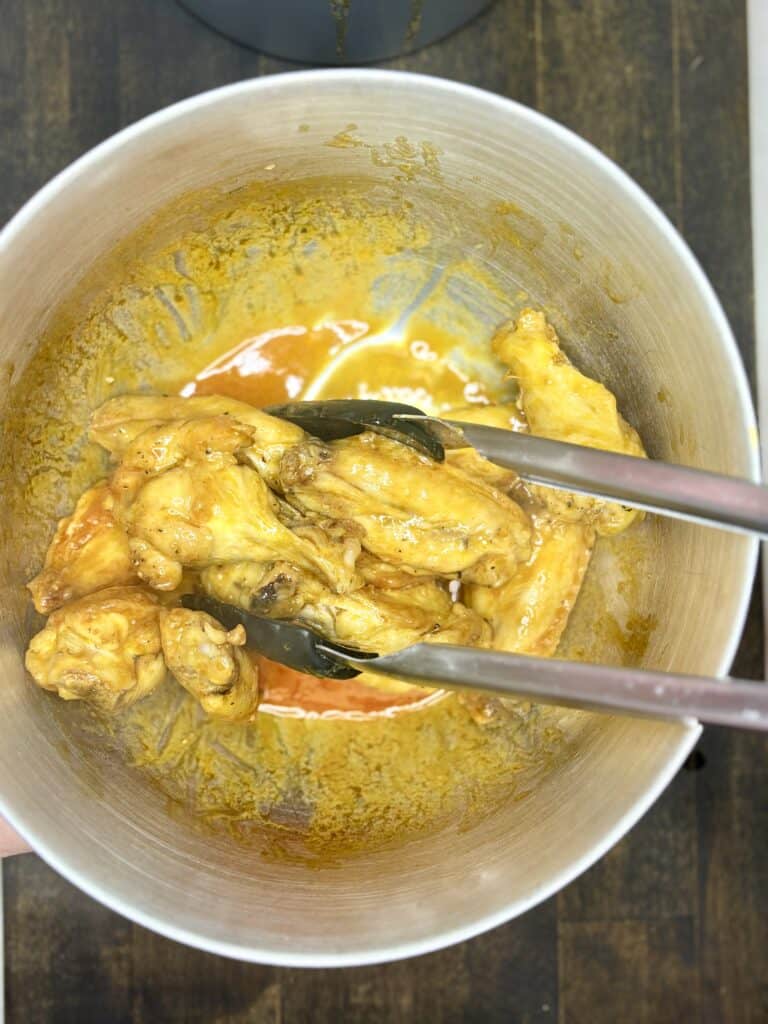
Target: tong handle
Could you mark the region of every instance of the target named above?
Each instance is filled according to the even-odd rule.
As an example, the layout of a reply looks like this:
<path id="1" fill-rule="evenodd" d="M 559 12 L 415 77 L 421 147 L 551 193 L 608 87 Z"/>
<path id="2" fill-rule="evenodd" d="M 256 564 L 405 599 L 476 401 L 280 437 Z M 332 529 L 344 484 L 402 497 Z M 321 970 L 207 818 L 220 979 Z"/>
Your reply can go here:
<path id="1" fill-rule="evenodd" d="M 447 420 L 449 427 L 462 431 L 467 443 L 492 462 L 515 469 L 521 477 L 532 482 L 607 499 L 662 515 L 723 528 L 737 532 L 768 536 L 768 488 L 744 479 L 714 473 L 691 467 L 615 453 L 486 426 Z"/>
<path id="2" fill-rule="evenodd" d="M 366 663 L 366 670 L 422 684 L 459 689 L 483 690 L 534 701 L 610 713 L 631 714 L 668 720 L 698 720 L 708 723 L 768 732 L 768 684 L 732 679 L 721 679 L 544 658 L 452 645 L 420 643 L 395 653 L 378 657 Z"/>

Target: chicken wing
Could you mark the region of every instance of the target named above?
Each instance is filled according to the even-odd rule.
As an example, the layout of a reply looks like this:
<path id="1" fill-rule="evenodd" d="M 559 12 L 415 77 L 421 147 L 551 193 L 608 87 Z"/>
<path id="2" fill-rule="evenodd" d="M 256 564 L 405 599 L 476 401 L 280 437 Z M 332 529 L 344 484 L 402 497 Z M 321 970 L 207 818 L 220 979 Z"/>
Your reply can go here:
<path id="1" fill-rule="evenodd" d="M 137 581 L 127 536 L 116 520 L 114 499 L 107 484 L 102 483 L 87 491 L 80 497 L 72 515 L 61 520 L 46 554 L 43 570 L 28 584 L 37 611 L 46 615 L 69 601 L 106 587 L 128 585 Z"/>
<path id="2" fill-rule="evenodd" d="M 277 563 L 265 570 L 264 566 L 242 563 L 207 568 L 201 575 L 201 584 L 210 595 L 221 601 L 237 605 L 256 614 L 303 622 L 331 640 L 363 650 L 388 653 L 425 639 L 448 643 L 483 644 L 490 640 L 490 631 L 479 615 L 453 602 L 445 585 L 433 578 L 397 577 L 397 587 L 386 589 L 368 584 L 345 594 L 334 593 L 315 576 L 287 563 Z"/>
<path id="3" fill-rule="evenodd" d="M 364 587 L 351 593 L 340 595 L 330 594 L 326 589 L 303 606 L 297 617 L 323 635 L 342 644 L 362 650 L 387 654 L 423 640 L 437 642 L 483 646 L 490 639 L 490 630 L 480 616 L 471 610 L 453 602 L 447 590 L 435 581 L 419 582 L 410 587 L 387 591 Z"/>
<path id="4" fill-rule="evenodd" d="M 227 632 L 216 620 L 202 612 L 164 608 L 153 594 L 139 587 L 111 587 L 72 602 L 50 615 L 45 627 L 31 640 L 26 657 L 26 667 L 40 687 L 57 692 L 65 700 L 85 700 L 104 712 L 113 712 L 128 707 L 148 694 L 165 680 L 168 668 L 182 686 L 195 696 L 209 715 L 233 721 L 245 719 L 257 709 L 259 694 L 257 672 L 244 651 L 245 633 L 242 627 Z"/>
<path id="5" fill-rule="evenodd" d="M 158 617 L 159 603 L 153 595 L 138 587 L 111 587 L 71 602 L 49 616 L 46 626 L 31 640 L 26 657 L 26 667 L 39 686 L 55 692 L 65 700 L 86 700 L 102 710 L 111 712 L 128 706 L 149 693 L 165 679 L 166 669 L 162 653 Z"/>
<path id="6" fill-rule="evenodd" d="M 490 623 L 493 632 L 492 647 L 512 652 L 547 657 L 554 654 L 580 590 L 589 563 L 594 542 L 594 531 L 589 525 L 564 523 L 549 519 L 536 521 L 536 539 L 532 556 L 510 581 L 498 588 L 471 586 L 465 588 L 464 599 L 469 606 Z"/>
<path id="7" fill-rule="evenodd" d="M 153 475 L 178 466 L 198 462 L 206 462 L 218 465 L 231 465 L 237 462 L 236 454 L 252 444 L 256 429 L 234 420 L 231 416 L 219 415 L 189 419 L 176 419 L 153 423 L 137 434 L 126 446 L 120 458 L 120 471 L 134 471 L 145 476 Z"/>
<path id="8" fill-rule="evenodd" d="M 509 578 L 518 562 L 527 558 L 530 552 L 530 523 L 521 509 L 503 493 L 449 465 L 436 463 L 402 444 L 371 432 L 326 444 L 311 440 L 287 450 L 280 467 L 280 483 L 287 500 L 304 511 L 356 522 L 363 530 L 362 545 L 366 550 L 392 565 L 407 565 L 418 572 L 431 572 L 447 576 L 461 572 L 467 580 L 491 585 Z"/>
<path id="9" fill-rule="evenodd" d="M 277 561 L 272 563 L 238 562 L 211 565 L 200 572 L 200 585 L 211 596 L 224 603 L 235 605 L 254 614 L 283 619 L 296 618 L 307 601 L 305 581 L 308 575 L 295 565 L 287 562 Z M 312 592 L 317 593 L 322 584 L 315 578 L 311 577 Z"/>
<path id="10" fill-rule="evenodd" d="M 111 453 L 115 459 L 120 459 L 137 437 L 148 429 L 161 429 L 168 420 L 207 419 L 224 416 L 251 430 L 251 445 L 243 447 L 242 457 L 259 471 L 270 486 L 275 487 L 280 460 L 287 449 L 303 440 L 306 436 L 300 428 L 286 421 L 269 415 L 246 403 L 222 396 L 171 397 L 167 396 L 127 395 L 108 400 L 96 411 L 91 420 L 90 435 L 93 440 Z"/>
<path id="11" fill-rule="evenodd" d="M 183 608 L 161 609 L 159 619 L 161 643 L 167 667 L 179 683 L 200 702 L 203 709 L 209 716 L 233 722 L 250 719 L 258 708 L 259 698 L 258 671 L 244 649 L 246 638 L 244 627 L 238 626 L 228 632 L 212 617 L 206 613 Z"/>
<path id="12" fill-rule="evenodd" d="M 361 546 L 354 530 L 340 537 L 332 537 L 314 523 L 308 522 L 304 530 L 287 528 L 279 519 L 279 504 L 257 472 L 248 466 L 197 463 L 192 466 L 177 467 L 149 478 L 120 514 L 128 535 L 139 540 L 152 549 L 172 562 L 198 570 L 217 563 L 249 561 L 259 563 L 286 560 L 317 573 L 332 587 L 341 591 L 349 588 L 354 577 L 354 563 Z"/>
<path id="13" fill-rule="evenodd" d="M 614 395 L 601 384 L 579 372 L 560 349 L 556 333 L 540 312 L 527 309 L 522 311 L 515 325 L 503 327 L 494 337 L 493 347 L 500 359 L 509 366 L 520 387 L 520 404 L 531 432 L 535 435 L 639 457 L 646 457 L 639 435 L 619 414 Z M 607 535 L 620 532 L 643 514 L 617 504 L 553 489 L 531 485 L 529 490 L 545 504 L 552 515 L 572 522 L 591 519 L 599 533 Z"/>

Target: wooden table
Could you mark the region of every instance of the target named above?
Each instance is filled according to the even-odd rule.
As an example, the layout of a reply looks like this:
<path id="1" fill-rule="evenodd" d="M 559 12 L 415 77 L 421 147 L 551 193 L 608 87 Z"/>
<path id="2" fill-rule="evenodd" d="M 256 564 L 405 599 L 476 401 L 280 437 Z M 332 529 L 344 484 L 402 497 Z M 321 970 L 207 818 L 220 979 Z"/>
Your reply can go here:
<path id="1" fill-rule="evenodd" d="M 768 1022 L 768 744 L 762 738 L 711 729 L 662 798 L 630 835 L 580 880 L 522 918 L 463 945 L 403 963 L 358 969 L 303 971 L 240 964 L 179 946 L 124 920 L 81 894 L 30 854 L 5 864 L 7 1013 L 11 1022 L 207 1022 L 265 1024 L 312 1022 L 569 1022 L 600 1023 Z M 655 198 L 691 244 L 724 303 L 749 368 L 753 371 L 745 12 L 742 0 L 502 0 L 460 34 L 391 66 L 456 78 L 520 100 L 571 126 L 615 159 Z M 0 221 L 5 219 L 57 170 L 120 127 L 181 98 L 229 82 L 288 68 L 216 36 L 169 0 L 0 0 Z M 761 610 L 755 602 L 735 669 L 749 678 L 762 676 Z"/>

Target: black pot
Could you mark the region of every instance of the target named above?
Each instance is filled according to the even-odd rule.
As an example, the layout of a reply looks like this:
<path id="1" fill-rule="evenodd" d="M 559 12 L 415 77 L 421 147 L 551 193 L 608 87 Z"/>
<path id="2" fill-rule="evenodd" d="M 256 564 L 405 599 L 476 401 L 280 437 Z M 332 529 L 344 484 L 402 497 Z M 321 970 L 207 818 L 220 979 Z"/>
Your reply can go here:
<path id="1" fill-rule="evenodd" d="M 461 26 L 490 4 L 490 0 L 273 0 L 180 0 L 183 6 L 222 33 L 254 48 L 289 60 L 313 64 L 357 64 L 389 58 L 427 45 Z"/>

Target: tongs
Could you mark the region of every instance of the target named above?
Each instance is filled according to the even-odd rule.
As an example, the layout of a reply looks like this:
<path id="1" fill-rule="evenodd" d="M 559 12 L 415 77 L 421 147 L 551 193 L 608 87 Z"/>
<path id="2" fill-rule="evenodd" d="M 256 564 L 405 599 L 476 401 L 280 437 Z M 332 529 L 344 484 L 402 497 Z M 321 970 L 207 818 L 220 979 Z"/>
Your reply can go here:
<path id="1" fill-rule="evenodd" d="M 182 598 L 185 607 L 209 612 L 229 630 L 242 623 L 250 648 L 297 671 L 323 678 L 346 680 L 368 672 L 441 689 L 474 690 L 593 711 L 625 713 L 668 720 L 699 720 L 706 723 L 768 731 L 768 687 L 764 684 L 535 657 L 447 644 L 417 643 L 393 654 L 381 655 L 346 647 L 326 639 L 302 623 L 264 618 L 197 593 Z"/>
<path id="2" fill-rule="evenodd" d="M 674 518 L 682 519 L 737 532 L 768 536 L 768 488 L 749 481 L 685 466 L 614 453 L 487 426 L 428 416 L 416 407 L 399 403 L 370 400 L 332 400 L 290 403 L 266 409 L 269 413 L 297 424 L 314 436 L 329 441 L 372 430 L 404 443 L 437 461 L 444 461 L 446 450 L 473 447 L 490 461 L 515 470 L 523 480 L 589 495 Z"/>
<path id="3" fill-rule="evenodd" d="M 268 658 L 305 673 L 332 679 L 350 679 L 365 671 L 441 688 L 480 690 L 547 703 L 606 712 L 619 712 L 672 720 L 688 720 L 768 731 L 768 688 L 765 684 L 527 656 L 462 646 L 419 643 L 385 656 L 332 643 L 302 623 L 264 618 L 201 595 L 189 595 L 182 603 L 210 613 L 229 628 L 243 624 L 250 645 Z M 295 403 L 268 408 L 267 412 L 297 424 L 314 436 L 329 441 L 372 430 L 411 446 L 431 458 L 443 462 L 446 449 L 473 447 L 493 462 L 515 469 L 522 478 L 541 484 L 584 493 L 666 515 L 748 533 L 768 534 L 768 490 L 751 482 L 694 469 L 595 450 L 489 427 L 433 418 L 409 405 L 367 400 L 338 400 Z"/>

